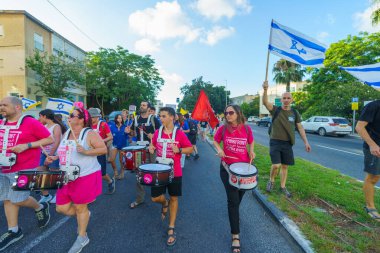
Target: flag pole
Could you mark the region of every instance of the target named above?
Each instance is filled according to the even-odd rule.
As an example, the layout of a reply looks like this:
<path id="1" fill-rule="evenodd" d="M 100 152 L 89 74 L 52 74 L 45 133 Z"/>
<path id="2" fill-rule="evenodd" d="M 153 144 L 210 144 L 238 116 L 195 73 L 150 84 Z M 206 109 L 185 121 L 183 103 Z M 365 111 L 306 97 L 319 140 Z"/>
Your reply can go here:
<path id="1" fill-rule="evenodd" d="M 268 48 L 267 57 L 266 68 L 265 81 L 268 81 L 268 74 L 269 60 L 270 54 L 269 45 L 271 41 L 272 32 L 272 28 L 273 18 L 271 22 L 270 32 L 269 41 Z"/>

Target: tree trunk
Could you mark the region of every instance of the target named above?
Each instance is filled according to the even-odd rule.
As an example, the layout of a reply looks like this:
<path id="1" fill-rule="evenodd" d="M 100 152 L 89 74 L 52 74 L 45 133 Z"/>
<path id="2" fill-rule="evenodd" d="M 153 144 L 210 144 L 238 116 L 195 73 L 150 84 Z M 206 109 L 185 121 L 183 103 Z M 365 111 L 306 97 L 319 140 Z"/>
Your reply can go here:
<path id="1" fill-rule="evenodd" d="M 289 81 L 286 85 L 286 92 L 290 92 L 290 83 Z"/>

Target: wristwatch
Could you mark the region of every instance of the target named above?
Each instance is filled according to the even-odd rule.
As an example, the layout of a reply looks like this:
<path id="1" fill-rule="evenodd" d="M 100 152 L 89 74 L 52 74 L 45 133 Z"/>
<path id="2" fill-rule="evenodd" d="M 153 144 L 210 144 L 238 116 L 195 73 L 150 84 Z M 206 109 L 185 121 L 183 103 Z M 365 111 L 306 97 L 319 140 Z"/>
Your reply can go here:
<path id="1" fill-rule="evenodd" d="M 182 153 L 182 148 L 179 148 L 179 153 L 183 154 Z"/>
<path id="2" fill-rule="evenodd" d="M 32 148 L 32 144 L 30 142 L 28 143 L 27 144 L 28 149 Z"/>

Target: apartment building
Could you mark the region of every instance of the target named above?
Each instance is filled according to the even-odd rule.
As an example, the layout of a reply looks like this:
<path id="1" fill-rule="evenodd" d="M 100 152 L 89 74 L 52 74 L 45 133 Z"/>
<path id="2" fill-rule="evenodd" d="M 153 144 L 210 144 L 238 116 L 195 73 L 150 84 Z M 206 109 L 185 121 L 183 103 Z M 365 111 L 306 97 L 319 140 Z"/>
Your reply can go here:
<path id="1" fill-rule="evenodd" d="M 43 94 L 37 93 L 37 89 L 33 84 L 37 82 L 37 78 L 34 73 L 26 68 L 26 59 L 37 51 L 58 55 L 60 52 L 66 54 L 72 60 L 84 60 L 86 52 L 53 30 L 26 11 L 10 10 L 0 10 L 0 98 L 7 96 L 15 96 L 24 97 L 42 102 L 44 106 L 48 99 Z M 74 89 L 67 90 L 70 94 L 69 99 L 73 101 L 81 101 L 85 103 L 86 91 L 85 87 L 79 86 Z"/>

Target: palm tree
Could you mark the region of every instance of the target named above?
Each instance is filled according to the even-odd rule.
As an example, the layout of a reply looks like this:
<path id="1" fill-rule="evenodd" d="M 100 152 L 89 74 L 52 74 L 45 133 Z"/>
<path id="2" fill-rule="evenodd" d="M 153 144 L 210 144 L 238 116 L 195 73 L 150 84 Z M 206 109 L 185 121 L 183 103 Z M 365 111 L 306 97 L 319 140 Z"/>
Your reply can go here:
<path id="1" fill-rule="evenodd" d="M 304 69 L 298 64 L 293 63 L 283 59 L 281 59 L 275 63 L 272 72 L 275 75 L 273 79 L 276 83 L 276 84 L 280 84 L 281 83 L 286 84 L 286 91 L 289 92 L 290 90 L 290 82 L 297 82 L 301 81 L 305 74 L 306 69 Z"/>
<path id="2" fill-rule="evenodd" d="M 375 26 L 379 24 L 380 24 L 380 6 L 377 4 L 380 4 L 380 0 L 372 0 L 373 7 L 374 5 L 376 9 L 372 12 L 371 17 L 372 21 L 372 25 Z"/>

